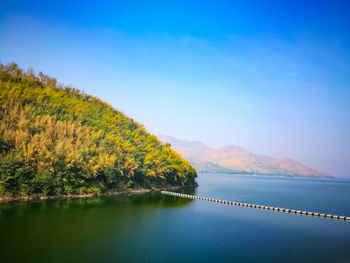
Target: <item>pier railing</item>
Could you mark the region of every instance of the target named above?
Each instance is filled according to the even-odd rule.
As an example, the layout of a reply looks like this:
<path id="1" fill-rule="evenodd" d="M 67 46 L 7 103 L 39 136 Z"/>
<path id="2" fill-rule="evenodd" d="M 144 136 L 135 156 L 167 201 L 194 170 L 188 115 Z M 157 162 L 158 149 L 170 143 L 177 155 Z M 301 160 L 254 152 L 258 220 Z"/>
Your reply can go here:
<path id="1" fill-rule="evenodd" d="M 350 221 L 350 217 L 335 215 L 323 213 L 313 212 L 298 210 L 283 208 L 267 206 L 253 204 L 230 201 L 222 200 L 204 197 L 185 194 L 173 192 L 165 191 L 161 191 L 161 194 L 168 195 L 185 198 L 192 199 L 200 200 L 219 203 L 230 205 L 233 205 L 253 208 L 269 210 L 287 213 L 290 213 L 311 216 L 320 217 L 339 220 Z"/>

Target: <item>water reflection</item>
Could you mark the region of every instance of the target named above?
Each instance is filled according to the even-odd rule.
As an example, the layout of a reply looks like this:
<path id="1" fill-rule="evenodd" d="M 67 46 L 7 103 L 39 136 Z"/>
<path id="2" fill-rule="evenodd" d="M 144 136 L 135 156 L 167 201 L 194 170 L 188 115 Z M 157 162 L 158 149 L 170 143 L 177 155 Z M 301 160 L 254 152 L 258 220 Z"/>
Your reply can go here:
<path id="1" fill-rule="evenodd" d="M 90 208 L 107 207 L 112 208 L 122 204 L 123 206 L 128 205 L 135 205 L 150 206 L 154 208 L 171 207 L 180 207 L 189 205 L 194 200 L 162 195 L 158 192 L 151 192 L 148 193 L 132 195 L 124 194 L 116 196 L 73 199 L 42 200 L 26 201 L 18 201 L 2 203 L 0 205 L 0 220 L 7 220 L 14 217 L 19 218 L 23 218 L 31 214 L 44 214 L 48 215 L 53 214 L 76 213 L 80 211 L 84 211 Z M 194 195 L 197 189 L 193 188 L 187 188 L 176 191 L 179 192 Z"/>
<path id="2" fill-rule="evenodd" d="M 350 231 L 348 222 L 298 216 L 268 211 L 219 204 L 163 195 L 159 191 L 140 195 L 127 195 L 82 199 L 0 203 L 0 244 L 1 262 L 194 262 L 289 262 L 347 262 L 350 258 L 348 250 Z M 332 210 L 349 214 L 349 183 L 318 183 L 294 180 L 229 177 L 225 175 L 211 174 L 206 176 L 202 175 L 198 178 L 200 186 L 196 189 L 185 189 L 177 192 L 229 200 L 267 204 L 284 207 L 303 207 L 323 208 L 328 211 Z"/>
<path id="3" fill-rule="evenodd" d="M 159 192 L 151 192 L 141 195 L 136 195 L 130 196 L 125 200 L 134 204 L 145 205 L 150 205 L 154 207 L 180 207 L 188 205 L 194 200 L 190 199 L 182 198 L 172 196 L 164 195 L 163 195 Z M 191 195 L 195 195 L 196 189 L 194 188 L 187 188 L 179 190 L 173 192 L 183 193 Z"/>

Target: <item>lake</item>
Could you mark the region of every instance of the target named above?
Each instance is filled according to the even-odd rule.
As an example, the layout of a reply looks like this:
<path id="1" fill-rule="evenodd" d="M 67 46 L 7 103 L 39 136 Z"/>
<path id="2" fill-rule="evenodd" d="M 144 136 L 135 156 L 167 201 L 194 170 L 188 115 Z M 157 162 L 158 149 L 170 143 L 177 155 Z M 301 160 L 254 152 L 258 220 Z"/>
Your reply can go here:
<path id="1" fill-rule="evenodd" d="M 0 242 L 1 262 L 311 262 L 350 262 L 350 222 L 228 205 L 162 195 L 158 192 L 139 195 L 129 195 L 80 199 L 0 203 Z M 226 200 L 350 216 L 350 181 L 337 179 L 309 179 L 247 176 L 214 174 L 199 174 L 199 188 L 180 191 L 185 193 Z"/>

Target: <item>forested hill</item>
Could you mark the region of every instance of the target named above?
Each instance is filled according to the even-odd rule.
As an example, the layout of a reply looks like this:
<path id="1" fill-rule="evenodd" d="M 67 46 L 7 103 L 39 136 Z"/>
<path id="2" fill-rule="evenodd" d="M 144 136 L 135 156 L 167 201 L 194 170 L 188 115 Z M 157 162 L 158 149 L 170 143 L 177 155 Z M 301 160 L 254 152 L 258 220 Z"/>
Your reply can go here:
<path id="1" fill-rule="evenodd" d="M 191 186 L 195 185 L 196 170 L 168 145 L 160 142 L 155 136 L 151 135 L 138 123 L 99 99 L 73 88 L 58 84 L 56 80 L 41 73 L 35 75 L 31 69 L 24 73 L 15 63 L 5 66 L 0 64 L 0 196 L 23 196 L 36 194 L 51 195 L 93 193 L 97 194 L 118 189 L 164 187 L 172 185 L 177 186 Z"/>

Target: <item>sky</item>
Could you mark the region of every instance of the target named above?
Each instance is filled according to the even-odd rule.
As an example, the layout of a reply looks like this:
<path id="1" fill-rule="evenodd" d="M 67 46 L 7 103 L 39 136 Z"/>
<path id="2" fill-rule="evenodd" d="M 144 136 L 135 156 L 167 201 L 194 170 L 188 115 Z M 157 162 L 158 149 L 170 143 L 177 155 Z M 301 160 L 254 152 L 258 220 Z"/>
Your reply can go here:
<path id="1" fill-rule="evenodd" d="M 201 141 L 213 147 L 232 145 L 242 146 L 255 153 L 267 155 L 277 158 L 292 158 L 332 176 L 350 177 L 350 15 L 350 3 L 345 1 L 147 1 L 8 1 L 4 0 L 0 8 L 0 60 L 4 65 L 14 61 L 23 69 L 33 67 L 36 72 L 42 71 L 67 85 L 71 85 L 104 100 L 145 126 L 151 134 L 165 134 L 179 139 Z"/>

